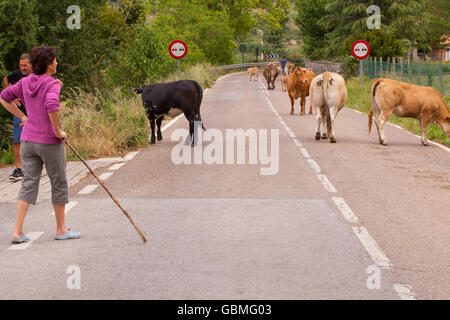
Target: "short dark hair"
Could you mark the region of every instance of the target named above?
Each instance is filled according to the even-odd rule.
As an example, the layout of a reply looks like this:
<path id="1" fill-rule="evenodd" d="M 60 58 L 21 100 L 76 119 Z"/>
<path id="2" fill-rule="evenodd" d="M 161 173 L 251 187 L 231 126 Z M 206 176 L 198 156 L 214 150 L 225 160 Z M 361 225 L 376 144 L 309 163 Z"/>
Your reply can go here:
<path id="1" fill-rule="evenodd" d="M 25 53 L 20 56 L 20 60 L 29 60 L 27 61 L 31 62 L 31 58 L 29 54 L 25 54 Z"/>
<path id="2" fill-rule="evenodd" d="M 52 64 L 57 55 L 56 49 L 53 47 L 43 46 L 34 47 L 31 51 L 31 61 L 33 72 L 37 75 L 42 75 L 47 71 L 48 65 Z"/>

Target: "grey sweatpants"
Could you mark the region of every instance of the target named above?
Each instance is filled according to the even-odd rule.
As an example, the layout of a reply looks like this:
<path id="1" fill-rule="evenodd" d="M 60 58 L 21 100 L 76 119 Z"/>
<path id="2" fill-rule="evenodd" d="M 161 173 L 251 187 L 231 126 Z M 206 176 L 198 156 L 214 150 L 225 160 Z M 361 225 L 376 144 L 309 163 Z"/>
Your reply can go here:
<path id="1" fill-rule="evenodd" d="M 20 151 L 22 166 L 22 170 L 24 175 L 21 189 L 18 196 L 18 200 L 22 200 L 31 204 L 35 205 L 38 196 L 39 184 L 44 163 L 51 183 L 52 197 L 52 203 L 59 205 L 68 204 L 68 186 L 66 172 L 66 161 L 64 143 L 56 144 L 45 144 L 22 141 Z"/>

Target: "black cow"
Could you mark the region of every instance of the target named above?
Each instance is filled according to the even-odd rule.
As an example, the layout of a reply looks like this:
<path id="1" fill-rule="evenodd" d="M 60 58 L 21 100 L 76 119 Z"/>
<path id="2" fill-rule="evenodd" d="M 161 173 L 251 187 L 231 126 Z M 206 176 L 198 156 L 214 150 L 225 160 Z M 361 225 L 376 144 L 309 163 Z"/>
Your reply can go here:
<path id="1" fill-rule="evenodd" d="M 268 90 L 275 89 L 275 81 L 278 75 L 278 71 L 276 65 L 272 63 L 270 63 L 264 67 L 263 74 L 267 82 L 268 88 Z"/>
<path id="2" fill-rule="evenodd" d="M 155 119 L 157 126 L 157 137 L 158 141 L 162 141 L 161 124 L 165 114 L 166 116 L 172 108 L 180 109 L 184 114 L 189 123 L 189 128 L 190 136 L 187 142 L 192 140 L 192 145 L 195 145 L 194 130 L 194 121 L 201 121 L 200 110 L 203 94 L 202 89 L 196 81 L 190 80 L 183 80 L 173 82 L 149 84 L 134 90 L 138 94 L 142 94 L 143 105 L 146 110 L 147 116 L 150 122 L 151 128 L 151 144 L 155 143 Z M 205 129 L 202 123 L 203 131 Z"/>

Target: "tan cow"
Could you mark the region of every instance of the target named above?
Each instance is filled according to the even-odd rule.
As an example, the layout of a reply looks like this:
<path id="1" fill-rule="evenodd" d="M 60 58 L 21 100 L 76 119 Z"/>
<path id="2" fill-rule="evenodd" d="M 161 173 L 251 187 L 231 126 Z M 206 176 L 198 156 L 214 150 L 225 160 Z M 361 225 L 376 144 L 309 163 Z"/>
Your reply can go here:
<path id="1" fill-rule="evenodd" d="M 434 89 L 430 87 L 414 85 L 390 79 L 381 78 L 374 80 L 371 91 L 371 104 L 368 116 L 368 123 L 369 135 L 371 130 L 373 113 L 375 112 L 375 122 L 380 143 L 386 146 L 387 142 L 384 130 L 385 124 L 393 112 L 398 117 L 406 117 L 418 119 L 420 124 L 422 136 L 421 140 L 423 145 L 428 145 L 426 132 L 429 123 L 436 123 L 449 138 L 450 136 L 450 112 L 440 93 Z"/>
<path id="2" fill-rule="evenodd" d="M 291 102 L 291 109 L 290 114 L 293 115 L 294 113 L 294 103 L 296 99 L 301 98 L 300 105 L 300 114 L 303 115 L 305 114 L 306 97 L 309 95 L 309 90 L 310 84 L 315 75 L 310 68 L 304 69 L 296 67 L 293 73 L 289 77 L 286 84 L 288 92 Z M 312 108 L 310 107 L 309 113 L 312 114 Z"/>
<path id="3" fill-rule="evenodd" d="M 320 140 L 321 136 L 320 131 L 321 122 L 326 129 L 326 133 L 322 134 L 322 139 L 330 138 L 330 142 L 336 143 L 336 139 L 333 128 L 333 124 L 339 111 L 344 107 L 347 97 L 347 91 L 345 81 L 342 76 L 336 73 L 326 72 L 317 76 L 312 80 L 309 91 L 310 99 L 310 106 L 312 107 L 314 115 L 317 121 L 315 140 Z"/>
<path id="4" fill-rule="evenodd" d="M 248 68 L 247 71 L 249 73 L 250 77 L 249 81 L 253 80 L 252 79 L 252 77 L 255 77 L 255 80 L 253 81 L 257 81 L 258 79 L 258 67 L 250 67 L 252 68 Z"/>

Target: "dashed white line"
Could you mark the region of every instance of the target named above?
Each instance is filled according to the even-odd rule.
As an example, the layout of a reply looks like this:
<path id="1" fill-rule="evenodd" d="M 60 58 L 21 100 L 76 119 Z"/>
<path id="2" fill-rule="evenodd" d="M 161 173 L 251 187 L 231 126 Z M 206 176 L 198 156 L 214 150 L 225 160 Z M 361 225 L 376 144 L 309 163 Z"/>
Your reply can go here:
<path id="1" fill-rule="evenodd" d="M 317 177 L 327 191 L 331 193 L 337 193 L 337 191 L 335 187 L 333 186 L 329 180 L 326 175 L 322 174 L 317 174 Z"/>
<path id="2" fill-rule="evenodd" d="M 332 199 L 334 202 L 336 206 L 345 218 L 346 219 L 350 222 L 352 223 L 356 223 L 358 220 L 357 218 L 351 209 L 347 204 L 343 198 L 339 197 L 332 197 Z"/>
<path id="3" fill-rule="evenodd" d="M 66 205 L 65 210 L 65 212 L 66 214 L 78 204 L 78 202 L 76 201 L 71 201 Z M 52 211 L 51 215 L 55 215 L 55 213 L 56 212 Z"/>
<path id="4" fill-rule="evenodd" d="M 301 147 L 299 148 L 302 154 L 305 158 L 311 158 L 310 154 L 309 153 L 306 149 L 307 148 Z"/>
<path id="5" fill-rule="evenodd" d="M 9 250 L 23 250 L 29 247 L 32 243 L 33 242 L 39 238 L 45 232 L 30 232 L 27 234 L 30 238 L 30 240 L 26 242 L 20 244 L 16 244 L 12 245 L 7 249 Z"/>
<path id="6" fill-rule="evenodd" d="M 389 260 L 379 248 L 375 241 L 364 227 L 351 227 L 363 246 L 369 254 L 372 259 L 378 267 L 383 268 L 391 268 L 392 266 Z"/>
<path id="7" fill-rule="evenodd" d="M 312 169 L 317 173 L 321 173 L 321 170 L 319 165 L 312 159 L 307 159 L 307 161 Z"/>
<path id="8" fill-rule="evenodd" d="M 402 300 L 416 300 L 415 295 L 413 291 L 411 286 L 402 284 L 393 284 L 394 290 L 395 290 Z"/>
<path id="9" fill-rule="evenodd" d="M 88 185 L 80 191 L 79 190 L 78 194 L 89 194 L 95 190 L 98 186 L 99 185 Z"/>
<path id="10" fill-rule="evenodd" d="M 393 267 L 391 263 L 365 228 L 359 226 L 352 228 L 357 237 L 371 258 L 379 268 L 392 269 Z M 293 140 L 300 150 L 312 169 L 318 174 L 316 175 L 326 190 L 332 193 L 338 193 L 335 188 L 324 174 L 320 174 L 321 170 L 319 166 L 312 158 L 308 151 L 303 147 L 302 143 L 298 140 L 279 114 L 272 104 L 270 100 L 266 97 L 269 106 L 275 115 L 279 120 L 281 124 L 288 134 Z M 345 219 L 352 223 L 357 223 L 358 219 L 351 209 L 347 204 L 343 198 L 337 197 L 332 197 L 332 199 L 339 211 L 341 212 Z M 393 284 L 394 289 L 402 300 L 411 300 L 415 299 L 414 293 L 411 286 L 403 284 Z M 260 79 L 259 80 L 261 88 L 265 89 L 265 88 Z M 441 148 L 450 150 L 443 146 L 439 145 Z M 268 95 L 266 90 L 263 91 Z"/>

